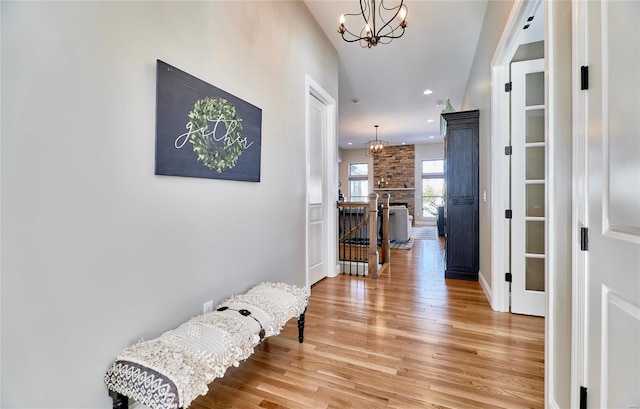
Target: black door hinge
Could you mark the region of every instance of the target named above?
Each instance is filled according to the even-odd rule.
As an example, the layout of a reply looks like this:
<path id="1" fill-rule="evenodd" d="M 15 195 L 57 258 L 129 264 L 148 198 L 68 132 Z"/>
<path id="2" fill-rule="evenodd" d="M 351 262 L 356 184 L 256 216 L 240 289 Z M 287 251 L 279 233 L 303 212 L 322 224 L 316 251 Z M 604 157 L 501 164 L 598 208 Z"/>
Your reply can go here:
<path id="1" fill-rule="evenodd" d="M 588 228 L 584 227 L 582 227 L 580 233 L 580 243 L 581 251 L 588 251 Z"/>
<path id="2" fill-rule="evenodd" d="M 512 219 L 512 211 L 511 209 L 507 209 L 506 211 L 505 209 L 505 218 L 508 219 Z"/>
<path id="3" fill-rule="evenodd" d="M 512 282 L 512 273 L 508 272 L 506 273 L 505 274 L 505 281 L 508 282 Z"/>
<path id="4" fill-rule="evenodd" d="M 505 83 L 505 92 L 511 92 L 512 90 L 512 82 L 507 82 L 509 83 Z"/>
<path id="5" fill-rule="evenodd" d="M 589 70 L 588 66 L 581 66 L 581 90 L 588 90 L 589 84 Z"/>
<path id="6" fill-rule="evenodd" d="M 580 389 L 580 397 L 579 408 L 582 409 L 587 409 L 587 388 L 581 386 Z"/>
<path id="7" fill-rule="evenodd" d="M 505 146 L 505 155 L 512 155 L 512 146 Z"/>

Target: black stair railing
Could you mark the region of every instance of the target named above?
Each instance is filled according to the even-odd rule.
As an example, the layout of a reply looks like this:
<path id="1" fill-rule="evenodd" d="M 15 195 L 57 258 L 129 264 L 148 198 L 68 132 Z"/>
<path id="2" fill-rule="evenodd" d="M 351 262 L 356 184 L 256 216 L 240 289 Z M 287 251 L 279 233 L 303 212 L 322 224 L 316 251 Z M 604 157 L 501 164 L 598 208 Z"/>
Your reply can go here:
<path id="1" fill-rule="evenodd" d="M 338 202 L 338 255 L 342 274 L 358 275 L 368 275 L 374 278 L 379 276 L 382 265 L 388 264 L 390 255 L 388 235 L 389 201 L 390 195 L 385 193 L 379 205 L 377 193 L 371 193 L 369 197 L 369 202 Z"/>

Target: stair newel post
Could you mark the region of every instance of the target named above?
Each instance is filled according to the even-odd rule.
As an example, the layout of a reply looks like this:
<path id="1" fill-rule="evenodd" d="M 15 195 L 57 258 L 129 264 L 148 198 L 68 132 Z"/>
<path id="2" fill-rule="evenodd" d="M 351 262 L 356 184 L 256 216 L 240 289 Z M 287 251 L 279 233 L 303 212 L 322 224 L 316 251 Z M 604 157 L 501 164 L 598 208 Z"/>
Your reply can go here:
<path id="1" fill-rule="evenodd" d="M 379 273 L 378 262 L 378 248 L 377 244 L 378 236 L 378 227 L 377 218 L 378 212 L 378 193 L 371 193 L 368 195 L 369 201 L 369 242 L 368 265 L 368 275 L 373 278 L 378 278 Z"/>
<path id="2" fill-rule="evenodd" d="M 382 242 L 381 244 L 382 258 L 381 263 L 385 264 L 390 262 L 389 230 L 389 212 L 390 194 L 386 192 L 382 194 L 382 229 L 381 238 Z"/>

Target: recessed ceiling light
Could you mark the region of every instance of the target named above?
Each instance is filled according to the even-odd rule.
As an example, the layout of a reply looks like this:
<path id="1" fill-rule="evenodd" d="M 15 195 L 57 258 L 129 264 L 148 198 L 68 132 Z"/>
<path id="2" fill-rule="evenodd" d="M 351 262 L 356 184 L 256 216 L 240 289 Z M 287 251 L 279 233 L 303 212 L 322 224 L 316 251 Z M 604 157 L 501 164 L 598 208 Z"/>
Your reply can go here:
<path id="1" fill-rule="evenodd" d="M 352 145 L 352 142 L 348 142 L 348 145 Z"/>
<path id="2" fill-rule="evenodd" d="M 356 98 L 354 99 L 353 99 L 350 101 L 354 104 L 359 104 L 360 102 L 360 100 Z"/>
<path id="3" fill-rule="evenodd" d="M 407 142 L 402 142 L 402 145 L 405 145 L 406 143 Z"/>
<path id="4" fill-rule="evenodd" d="M 434 122 L 434 119 L 429 119 L 426 121 L 430 123 Z"/>
<path id="5" fill-rule="evenodd" d="M 428 137 L 430 138 L 428 139 L 433 139 L 436 137 L 432 135 Z"/>
<path id="6" fill-rule="evenodd" d="M 425 95 L 429 95 L 433 93 L 433 91 L 429 89 L 427 89 L 422 93 Z"/>

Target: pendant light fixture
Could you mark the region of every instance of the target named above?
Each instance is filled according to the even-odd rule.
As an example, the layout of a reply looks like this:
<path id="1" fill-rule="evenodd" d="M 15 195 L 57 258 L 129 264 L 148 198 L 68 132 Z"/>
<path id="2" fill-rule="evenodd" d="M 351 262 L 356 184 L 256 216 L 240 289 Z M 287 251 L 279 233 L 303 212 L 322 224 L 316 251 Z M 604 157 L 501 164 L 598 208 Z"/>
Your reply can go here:
<path id="1" fill-rule="evenodd" d="M 385 146 L 388 146 L 388 142 L 384 141 L 378 139 L 378 135 L 377 133 L 378 129 L 378 125 L 374 125 L 375 129 L 375 140 L 372 140 L 366 143 L 365 155 L 373 157 L 376 154 L 381 152 Z"/>
<path id="2" fill-rule="evenodd" d="M 370 48 L 379 44 L 388 44 L 394 39 L 401 37 L 404 33 L 407 26 L 407 20 L 408 8 L 403 4 L 404 0 L 387 1 L 383 0 L 360 0 L 361 13 L 347 13 L 340 16 L 340 22 L 338 31 L 346 42 L 358 42 L 364 48 Z M 362 28 L 357 32 L 352 32 L 347 26 L 347 19 L 357 27 L 360 27 L 355 17 L 359 16 L 363 19 Z"/>

